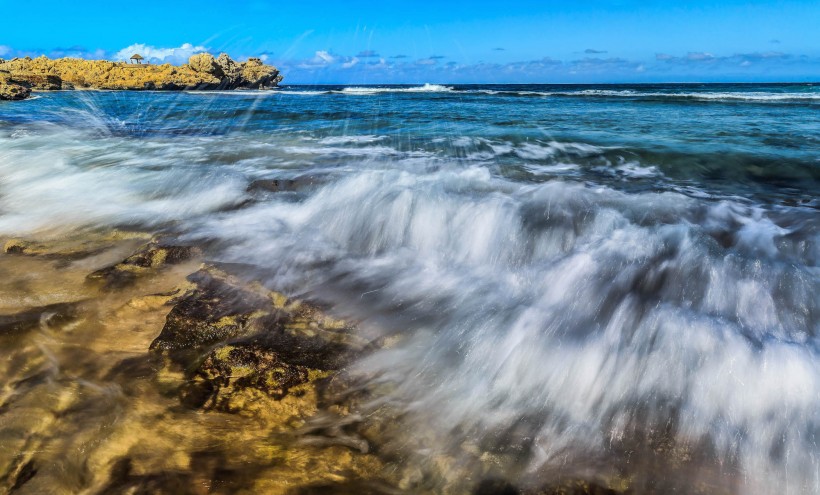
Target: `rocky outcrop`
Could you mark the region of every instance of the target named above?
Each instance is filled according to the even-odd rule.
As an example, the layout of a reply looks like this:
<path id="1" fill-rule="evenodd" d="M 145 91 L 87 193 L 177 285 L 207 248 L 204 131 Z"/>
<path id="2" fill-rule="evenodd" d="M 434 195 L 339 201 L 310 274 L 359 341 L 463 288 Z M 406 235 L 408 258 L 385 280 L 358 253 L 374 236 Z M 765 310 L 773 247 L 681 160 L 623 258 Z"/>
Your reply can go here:
<path id="1" fill-rule="evenodd" d="M 7 79 L 13 82 L 15 86 L 31 90 L 83 89 L 134 90 L 231 89 L 257 89 L 274 87 L 283 79 L 276 67 L 264 64 L 259 58 L 252 58 L 245 62 L 236 62 L 223 52 L 217 59 L 206 53 L 193 55 L 187 64 L 176 66 L 168 64 L 134 64 L 101 60 L 88 60 L 72 58 L 50 59 L 44 56 L 32 59 L 28 57 L 9 60 L 0 60 L 0 70 L 8 73 Z M 20 94 L 18 89 L 3 89 L 11 84 L 0 79 L 0 94 Z"/>
<path id="2" fill-rule="evenodd" d="M 234 413 L 251 414 L 256 408 L 248 405 L 269 404 L 283 400 L 295 390 L 298 397 L 314 394 L 315 382 L 327 377 L 368 347 L 368 343 L 356 336 L 352 326 L 329 316 L 319 307 L 306 301 L 292 300 L 281 294 L 267 289 L 257 282 L 246 282 L 212 265 L 206 265 L 187 279 L 192 283 L 183 294 L 172 301 L 173 307 L 160 334 L 151 345 L 152 350 L 165 354 L 188 371 L 188 383 L 179 390 L 181 401 L 190 407 Z M 315 400 L 298 400 L 291 405 L 291 413 L 298 415 L 302 409 L 315 410 Z"/>
<path id="3" fill-rule="evenodd" d="M 202 53 L 191 56 L 188 65 L 194 71 L 220 79 L 220 88 L 229 89 L 246 88 L 250 89 L 269 88 L 275 87 L 283 79 L 277 69 L 264 63 L 258 58 L 249 58 L 245 63 L 238 63 L 232 60 L 227 54 L 221 53 L 217 59 L 207 53 Z"/>
<path id="4" fill-rule="evenodd" d="M 18 83 L 17 81 L 13 80 L 10 73 L 6 71 L 0 71 L 0 100 L 21 100 L 30 96 L 31 90 L 27 87 Z"/>
<path id="5" fill-rule="evenodd" d="M 191 284 L 181 297 L 177 297 L 160 334 L 151 345 L 152 350 L 169 352 L 173 355 L 185 350 L 204 351 L 217 344 L 258 345 L 271 350 L 284 357 L 288 362 L 318 370 L 337 369 L 368 344 L 357 337 L 352 326 L 329 316 L 315 304 L 299 300 L 292 300 L 280 293 L 269 290 L 257 282 L 246 282 L 214 265 L 206 265 L 187 278 Z"/>

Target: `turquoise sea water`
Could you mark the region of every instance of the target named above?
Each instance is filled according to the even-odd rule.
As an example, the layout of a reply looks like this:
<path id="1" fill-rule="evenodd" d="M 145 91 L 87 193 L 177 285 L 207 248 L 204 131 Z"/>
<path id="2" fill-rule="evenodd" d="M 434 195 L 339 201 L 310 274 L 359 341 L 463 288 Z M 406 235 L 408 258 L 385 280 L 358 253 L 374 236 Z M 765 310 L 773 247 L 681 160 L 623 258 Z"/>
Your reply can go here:
<path id="1" fill-rule="evenodd" d="M 135 226 L 161 230 L 183 241 L 207 246 L 209 258 L 254 265 L 260 276 L 291 293 L 320 295 L 374 334 L 403 333 L 403 344 L 363 359 L 354 369 L 366 382 L 399 384 L 379 399 L 404 408 L 406 427 L 434 429 L 433 441 L 405 453 L 404 462 L 423 465 L 438 452 L 452 453 L 468 439 L 493 450 L 518 449 L 517 483 L 534 485 L 557 472 L 582 473 L 631 469 L 646 491 L 692 490 L 702 482 L 730 493 L 819 493 L 820 487 L 820 160 L 820 85 L 485 86 L 402 86 L 380 87 L 288 86 L 270 92 L 42 92 L 30 101 L 0 104 L 0 235 L 59 233 L 94 226 Z M 694 453 L 685 471 L 657 464 L 653 433 L 661 430 Z"/>

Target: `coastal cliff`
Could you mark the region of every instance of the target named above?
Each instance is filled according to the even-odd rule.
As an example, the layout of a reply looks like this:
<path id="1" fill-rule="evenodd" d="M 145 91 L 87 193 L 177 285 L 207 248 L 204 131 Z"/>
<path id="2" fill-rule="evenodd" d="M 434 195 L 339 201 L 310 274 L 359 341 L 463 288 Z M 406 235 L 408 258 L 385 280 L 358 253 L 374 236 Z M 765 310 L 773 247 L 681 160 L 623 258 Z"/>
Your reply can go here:
<path id="1" fill-rule="evenodd" d="M 282 78 L 277 68 L 265 64 L 258 58 L 250 58 L 244 62 L 236 62 L 224 53 L 216 57 L 207 53 L 192 55 L 187 63 L 180 66 L 144 64 L 134 64 L 101 60 L 88 60 L 72 58 L 50 59 L 44 56 L 33 59 L 29 57 L 6 60 L 0 59 L 0 99 L 14 100 L 27 98 L 32 90 L 89 89 L 122 90 L 177 90 L 260 89 L 276 87 Z"/>

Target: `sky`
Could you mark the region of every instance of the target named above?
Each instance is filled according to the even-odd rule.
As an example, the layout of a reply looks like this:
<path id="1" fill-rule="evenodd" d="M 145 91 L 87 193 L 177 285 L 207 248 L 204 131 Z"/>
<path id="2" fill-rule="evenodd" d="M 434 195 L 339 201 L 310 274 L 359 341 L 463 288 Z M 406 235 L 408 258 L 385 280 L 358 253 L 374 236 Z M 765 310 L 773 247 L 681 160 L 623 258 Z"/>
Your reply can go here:
<path id="1" fill-rule="evenodd" d="M 288 84 L 468 83 L 566 83 L 820 81 L 820 1 L 612 0 L 560 1 L 414 0 L 410 1 L 226 0 L 173 1 L 145 0 L 138 2 L 39 0 L 35 9 L 13 7 L 12 0 L 0 0 L 3 22 L 0 31 L 0 58 L 35 56 L 124 59 L 136 51 L 154 62 L 183 63 L 194 52 L 227 53 L 239 60 L 255 55 L 280 68 Z"/>

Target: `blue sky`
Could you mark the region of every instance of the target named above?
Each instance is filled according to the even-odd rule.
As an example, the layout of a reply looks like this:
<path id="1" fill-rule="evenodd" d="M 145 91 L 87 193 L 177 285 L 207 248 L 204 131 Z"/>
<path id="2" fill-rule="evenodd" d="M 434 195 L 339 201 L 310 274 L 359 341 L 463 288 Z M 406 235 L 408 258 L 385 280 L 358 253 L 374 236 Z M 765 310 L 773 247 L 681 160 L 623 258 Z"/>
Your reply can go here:
<path id="1" fill-rule="evenodd" d="M 820 1 L 663 1 L 659 0 L 517 1 L 324 1 L 200 0 L 196 2 L 144 0 L 130 4 L 96 0 L 78 2 L 39 0 L 35 8 L 11 8 L 11 0 L 0 0 L 4 18 L 0 35 L 0 57 L 49 55 L 115 59 L 135 50 L 157 61 L 180 63 L 196 51 L 227 52 L 236 58 L 259 56 L 280 67 L 289 83 L 565 83 L 696 81 L 820 81 Z"/>

